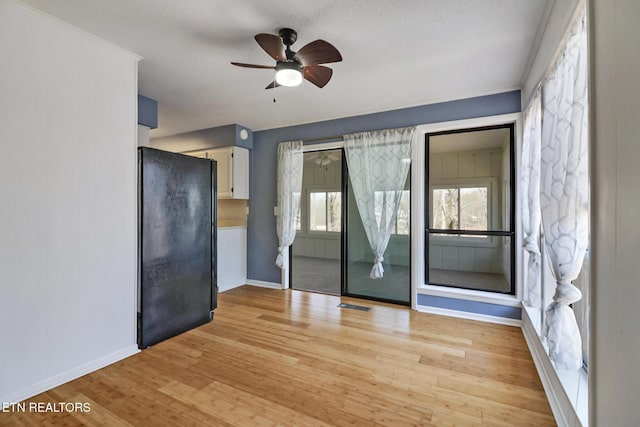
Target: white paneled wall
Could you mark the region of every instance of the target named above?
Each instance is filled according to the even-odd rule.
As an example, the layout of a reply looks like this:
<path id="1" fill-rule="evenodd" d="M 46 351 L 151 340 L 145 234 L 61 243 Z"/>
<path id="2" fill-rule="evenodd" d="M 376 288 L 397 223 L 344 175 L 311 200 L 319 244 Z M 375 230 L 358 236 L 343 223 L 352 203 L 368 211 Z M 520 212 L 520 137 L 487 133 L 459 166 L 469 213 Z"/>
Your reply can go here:
<path id="1" fill-rule="evenodd" d="M 330 234 L 323 233 L 315 236 L 301 233 L 302 234 L 296 236 L 295 243 L 293 246 L 293 251 L 294 255 L 299 256 L 312 257 L 330 259 L 340 259 L 340 233 Z"/>
<path id="2" fill-rule="evenodd" d="M 466 246 L 440 245 L 431 244 L 429 248 L 429 268 L 461 271 L 469 271 L 487 273 L 502 273 L 500 252 L 501 248 L 496 242 L 496 240 L 492 240 L 496 247 L 473 247 L 471 243 Z"/>
<path id="3" fill-rule="evenodd" d="M 640 236 L 638 213 L 640 209 L 640 194 L 638 164 L 640 157 L 640 145 L 638 141 L 638 118 L 640 110 L 640 56 L 637 44 L 640 34 L 640 2 L 631 0 L 592 0 L 586 3 L 590 6 L 590 68 L 592 121 L 591 158 L 592 213 L 591 246 L 592 335 L 589 371 L 590 424 L 596 426 L 623 426 L 638 425 L 640 414 L 638 395 L 640 388 L 640 370 L 637 365 L 640 351 L 640 312 L 637 305 L 640 300 L 640 287 L 638 283 Z"/>
<path id="4" fill-rule="evenodd" d="M 0 55 L 2 62 L 0 89 L 0 141 L 2 145 L 0 191 L 2 219 L 0 223 L 0 358 L 0 402 L 17 401 L 129 355 L 136 351 L 136 172 L 137 56 L 16 2 L 0 0 Z"/>

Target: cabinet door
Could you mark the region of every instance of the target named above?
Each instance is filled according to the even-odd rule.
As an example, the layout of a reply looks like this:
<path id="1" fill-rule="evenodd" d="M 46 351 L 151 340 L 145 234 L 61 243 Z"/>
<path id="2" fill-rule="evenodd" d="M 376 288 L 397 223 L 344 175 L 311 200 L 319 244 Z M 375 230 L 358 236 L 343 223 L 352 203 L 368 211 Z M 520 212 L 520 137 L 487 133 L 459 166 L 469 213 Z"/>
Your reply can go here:
<path id="1" fill-rule="evenodd" d="M 246 149 L 238 147 L 233 147 L 232 172 L 233 177 L 232 186 L 232 197 L 236 199 L 249 199 L 249 151 Z"/>
<path id="2" fill-rule="evenodd" d="M 211 149 L 199 151 L 193 151 L 185 153 L 191 156 L 200 157 L 215 160 L 217 163 L 217 169 L 218 199 L 249 199 L 249 150 L 239 147 L 225 147 L 223 148 Z"/>
<path id="3" fill-rule="evenodd" d="M 233 187 L 232 174 L 232 149 L 226 149 L 222 150 L 219 149 L 208 151 L 208 158 L 212 159 L 217 161 L 217 174 L 218 198 L 233 198 L 232 185 Z"/>

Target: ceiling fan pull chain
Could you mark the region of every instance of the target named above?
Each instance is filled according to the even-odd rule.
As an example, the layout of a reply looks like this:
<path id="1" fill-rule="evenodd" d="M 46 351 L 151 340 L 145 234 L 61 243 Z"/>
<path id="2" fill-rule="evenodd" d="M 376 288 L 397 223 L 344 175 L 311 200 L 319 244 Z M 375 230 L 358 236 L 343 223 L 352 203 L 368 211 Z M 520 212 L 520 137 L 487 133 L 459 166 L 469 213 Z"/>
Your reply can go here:
<path id="1" fill-rule="evenodd" d="M 274 92 L 273 103 L 276 103 L 276 92 L 278 85 L 275 84 L 276 80 L 275 77 L 277 72 L 274 68 L 274 81 L 273 79 L 274 85 Z"/>

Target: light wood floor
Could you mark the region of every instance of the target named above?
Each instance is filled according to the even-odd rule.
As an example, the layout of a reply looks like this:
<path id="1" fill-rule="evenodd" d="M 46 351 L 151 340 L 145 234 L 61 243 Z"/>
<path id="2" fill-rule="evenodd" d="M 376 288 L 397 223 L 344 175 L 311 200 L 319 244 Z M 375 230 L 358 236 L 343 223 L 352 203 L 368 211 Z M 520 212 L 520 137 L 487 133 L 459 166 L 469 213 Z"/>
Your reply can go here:
<path id="1" fill-rule="evenodd" d="M 542 426 L 555 424 L 531 358 L 519 328 L 484 323 L 413 312 L 403 307 L 346 298 L 341 301 L 373 307 L 369 312 L 337 308 L 340 297 L 296 291 L 280 291 L 245 286 L 221 294 L 213 322 L 147 349 L 134 356 L 30 399 L 35 402 L 91 402 L 91 413 L 61 414 L 0 414 L 0 425 L 136 425 L 153 426 L 176 425 L 295 426 L 442 425 Z"/>

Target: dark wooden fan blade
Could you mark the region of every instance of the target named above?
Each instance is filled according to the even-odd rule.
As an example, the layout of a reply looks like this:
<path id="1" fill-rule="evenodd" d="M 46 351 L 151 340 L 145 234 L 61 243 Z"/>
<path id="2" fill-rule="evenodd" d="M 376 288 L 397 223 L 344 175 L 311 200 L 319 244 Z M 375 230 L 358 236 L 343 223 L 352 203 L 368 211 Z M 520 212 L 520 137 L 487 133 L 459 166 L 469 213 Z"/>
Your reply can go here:
<path id="1" fill-rule="evenodd" d="M 342 57 L 338 50 L 331 44 L 323 40 L 316 40 L 304 46 L 292 57 L 304 66 L 308 66 L 327 63 L 338 62 L 342 61 Z"/>
<path id="2" fill-rule="evenodd" d="M 236 66 L 249 68 L 268 69 L 272 69 L 276 68 L 274 66 L 270 66 L 253 64 L 241 63 L 235 62 L 231 62 L 231 64 Z"/>
<path id="3" fill-rule="evenodd" d="M 320 88 L 323 88 L 328 82 L 331 78 L 333 72 L 331 68 L 326 67 L 318 65 L 312 65 L 303 68 L 304 78 L 314 84 Z"/>
<path id="4" fill-rule="evenodd" d="M 278 87 L 282 86 L 275 81 L 274 81 L 268 85 L 265 89 L 271 89 L 277 87 Z"/>
<path id="5" fill-rule="evenodd" d="M 278 35 L 262 33 L 255 35 L 255 39 L 260 46 L 274 59 L 278 61 L 286 61 L 285 47 L 280 37 Z"/>

